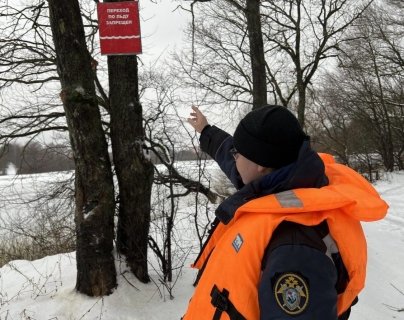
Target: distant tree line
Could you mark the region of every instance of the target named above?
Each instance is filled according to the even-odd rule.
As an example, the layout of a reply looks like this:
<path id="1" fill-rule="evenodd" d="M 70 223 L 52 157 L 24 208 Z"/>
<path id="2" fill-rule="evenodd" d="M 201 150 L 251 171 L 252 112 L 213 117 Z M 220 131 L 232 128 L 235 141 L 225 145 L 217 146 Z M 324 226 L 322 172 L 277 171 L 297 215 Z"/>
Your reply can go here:
<path id="1" fill-rule="evenodd" d="M 18 144 L 11 144 L 3 148 L 0 152 L 0 174 L 6 174 L 6 170 L 10 164 L 13 164 L 19 174 L 26 174 L 72 170 L 74 169 L 74 161 L 72 157 L 71 152 L 66 146 L 52 143 L 44 145 L 37 142 L 33 142 L 25 146 Z"/>
<path id="2" fill-rule="evenodd" d="M 74 170 L 75 166 L 71 149 L 63 144 L 50 143 L 48 144 L 42 144 L 38 142 L 32 142 L 27 145 L 23 145 L 14 143 L 7 146 L 3 146 L 0 152 L 0 175 L 4 175 L 7 173 L 7 169 L 12 164 L 15 168 L 17 174 L 30 174 L 50 172 L 65 171 Z M 184 161 L 197 160 L 201 158 L 201 153 L 197 153 L 194 149 L 184 149 L 175 151 L 175 157 L 176 161 Z M 152 150 L 150 153 L 150 158 L 153 164 L 161 164 L 162 162 L 156 154 Z M 109 157 L 113 157 L 111 153 Z"/>

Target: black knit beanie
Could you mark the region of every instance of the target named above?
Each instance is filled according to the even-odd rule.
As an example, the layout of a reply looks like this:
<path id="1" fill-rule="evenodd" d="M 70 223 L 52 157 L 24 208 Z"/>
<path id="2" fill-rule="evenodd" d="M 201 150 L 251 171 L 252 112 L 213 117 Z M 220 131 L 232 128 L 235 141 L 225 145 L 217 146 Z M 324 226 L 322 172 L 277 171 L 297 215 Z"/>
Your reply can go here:
<path id="1" fill-rule="evenodd" d="M 296 161 L 301 146 L 304 140 L 310 139 L 303 131 L 296 117 L 288 110 L 284 107 L 280 106 L 264 106 L 248 113 L 239 123 L 234 134 L 234 146 L 238 152 L 250 160 L 263 167 L 278 168 L 285 166 Z"/>

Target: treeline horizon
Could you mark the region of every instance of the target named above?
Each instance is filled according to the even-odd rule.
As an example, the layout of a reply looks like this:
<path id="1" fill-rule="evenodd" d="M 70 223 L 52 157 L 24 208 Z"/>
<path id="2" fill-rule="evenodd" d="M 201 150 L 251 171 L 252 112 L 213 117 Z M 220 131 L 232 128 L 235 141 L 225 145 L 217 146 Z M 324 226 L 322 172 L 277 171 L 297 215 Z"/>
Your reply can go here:
<path id="1" fill-rule="evenodd" d="M 12 143 L 6 146 L 0 147 L 0 175 L 6 175 L 10 164 L 14 166 L 17 174 L 31 174 L 51 172 L 66 171 L 74 170 L 75 166 L 71 148 L 63 144 L 51 143 L 45 145 L 35 141 L 25 145 L 16 143 Z M 200 159 L 201 155 L 196 153 L 192 148 L 175 151 L 175 156 L 176 161 L 187 161 Z M 160 164 L 161 162 L 157 156 L 152 152 L 150 152 L 150 158 L 153 164 Z M 113 160 L 112 154 L 110 153 L 110 159 Z"/>

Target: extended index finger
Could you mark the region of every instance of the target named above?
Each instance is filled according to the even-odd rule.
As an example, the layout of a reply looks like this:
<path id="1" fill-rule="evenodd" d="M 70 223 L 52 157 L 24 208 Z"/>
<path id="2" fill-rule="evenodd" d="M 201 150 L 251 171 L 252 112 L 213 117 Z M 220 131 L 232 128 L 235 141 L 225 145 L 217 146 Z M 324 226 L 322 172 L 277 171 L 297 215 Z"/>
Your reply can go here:
<path id="1" fill-rule="evenodd" d="M 191 107 L 195 113 L 200 114 L 202 114 L 198 107 L 193 105 L 192 107 L 191 105 Z"/>

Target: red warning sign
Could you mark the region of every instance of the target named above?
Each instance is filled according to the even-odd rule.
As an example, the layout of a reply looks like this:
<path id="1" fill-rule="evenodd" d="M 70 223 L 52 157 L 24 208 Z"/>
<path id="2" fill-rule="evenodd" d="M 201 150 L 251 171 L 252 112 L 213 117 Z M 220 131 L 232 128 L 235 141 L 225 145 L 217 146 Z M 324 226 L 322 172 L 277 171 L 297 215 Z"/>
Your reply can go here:
<path id="1" fill-rule="evenodd" d="M 101 54 L 106 55 L 134 55 L 142 53 L 139 14 L 139 7 L 138 0 L 123 2 L 107 2 L 97 4 L 101 50 Z"/>

